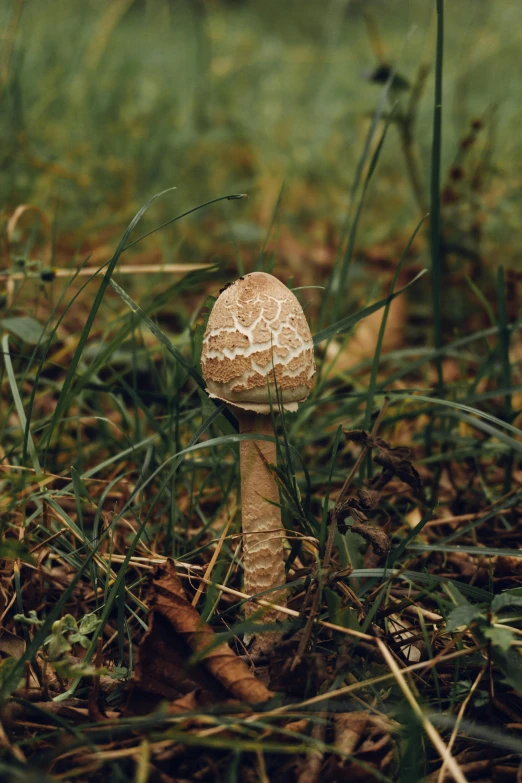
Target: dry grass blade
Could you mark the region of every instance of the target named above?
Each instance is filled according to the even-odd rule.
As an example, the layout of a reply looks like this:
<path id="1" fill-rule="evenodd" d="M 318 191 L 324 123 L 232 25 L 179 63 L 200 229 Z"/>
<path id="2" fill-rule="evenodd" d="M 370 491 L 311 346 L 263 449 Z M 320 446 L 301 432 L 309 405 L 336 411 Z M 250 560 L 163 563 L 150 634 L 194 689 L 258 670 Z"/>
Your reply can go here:
<path id="1" fill-rule="evenodd" d="M 449 754 L 451 754 L 459 729 L 462 720 L 468 705 L 472 698 L 482 678 L 486 671 L 486 666 L 478 674 L 461 706 L 460 706 L 453 730 L 447 748 Z M 447 765 L 445 760 L 440 769 L 437 780 L 437 783 L 443 783 L 445 776 Z"/>
<path id="2" fill-rule="evenodd" d="M 223 528 L 223 531 L 213 553 L 204 575 L 205 580 L 210 580 L 214 566 L 218 558 L 227 536 L 228 531 L 237 510 L 237 506 L 234 506 L 229 515 L 229 518 L 226 524 Z M 192 600 L 192 606 L 196 607 L 200 597 L 204 589 L 205 584 L 202 580 Z"/>
<path id="3" fill-rule="evenodd" d="M 260 606 L 277 610 L 277 611 L 290 617 L 300 618 L 300 613 L 287 607 L 284 607 L 278 604 L 255 596 L 251 596 L 243 592 L 228 587 L 219 583 L 215 583 L 200 576 L 187 577 L 199 579 L 208 584 L 218 588 L 220 591 L 243 600 L 253 601 Z M 358 639 L 369 641 L 373 641 L 374 637 L 359 631 L 341 626 L 333 623 L 316 618 L 314 622 L 323 627 L 331 630 L 340 632 Z M 179 575 L 185 577 L 184 573 Z"/>
<path id="4" fill-rule="evenodd" d="M 376 639 L 378 646 L 402 692 L 416 716 L 419 720 L 434 746 L 439 753 L 444 763 L 453 777 L 456 783 L 469 783 L 437 731 L 422 710 L 410 688 L 407 683 L 403 673 L 392 656 L 387 647 L 381 639 Z"/>
<path id="5" fill-rule="evenodd" d="M 131 275 L 132 274 L 181 274 L 210 268 L 213 264 L 185 263 L 179 263 L 177 264 L 163 264 L 119 265 L 116 270 L 117 274 Z M 96 275 L 105 273 L 104 267 L 83 267 L 79 269 L 52 268 L 47 273 L 53 278 L 93 277 L 93 280 Z M 2 272 L 0 275 L 0 280 L 21 280 L 33 277 L 40 278 L 40 273 L 8 272 Z"/>

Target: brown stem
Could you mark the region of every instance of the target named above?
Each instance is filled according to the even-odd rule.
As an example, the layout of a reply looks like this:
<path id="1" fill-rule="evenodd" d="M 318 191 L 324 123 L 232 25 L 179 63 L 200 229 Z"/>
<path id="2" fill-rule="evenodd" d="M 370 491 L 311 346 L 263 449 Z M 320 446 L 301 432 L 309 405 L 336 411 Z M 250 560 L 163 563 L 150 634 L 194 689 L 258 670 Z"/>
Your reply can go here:
<path id="1" fill-rule="evenodd" d="M 244 577 L 245 593 L 255 595 L 285 584 L 285 567 L 283 555 L 281 514 L 278 506 L 274 505 L 279 503 L 279 493 L 277 484 L 267 465 L 277 463 L 276 443 L 264 440 L 245 440 L 240 443 L 241 494 L 242 514 Z M 240 430 L 241 434 L 252 433 L 274 436 L 271 416 L 242 411 L 239 416 Z M 269 601 L 285 606 L 284 591 L 267 593 L 264 598 Z M 277 610 L 268 610 L 263 617 L 263 621 L 270 622 L 280 618 Z M 246 605 L 245 613 L 247 616 L 258 608 L 254 603 Z"/>

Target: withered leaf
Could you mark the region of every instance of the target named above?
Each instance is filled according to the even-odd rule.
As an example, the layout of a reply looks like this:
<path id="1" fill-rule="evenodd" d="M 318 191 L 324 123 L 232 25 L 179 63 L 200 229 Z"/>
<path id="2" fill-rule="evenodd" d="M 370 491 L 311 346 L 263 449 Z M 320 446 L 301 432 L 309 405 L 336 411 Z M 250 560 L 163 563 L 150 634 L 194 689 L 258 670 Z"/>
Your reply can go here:
<path id="1" fill-rule="evenodd" d="M 378 492 L 372 489 L 367 489 L 363 488 L 359 489 L 357 493 L 361 507 L 366 510 L 370 510 L 374 508 L 377 504 L 380 498 L 380 496 Z"/>
<path id="2" fill-rule="evenodd" d="M 344 430 L 347 439 L 359 444 L 365 449 L 377 449 L 379 453 L 374 458 L 374 462 L 383 468 L 382 474 L 374 478 L 370 490 L 358 490 L 361 507 L 367 510 L 373 509 L 378 500 L 378 496 L 370 493 L 377 493 L 383 489 L 393 476 L 397 476 L 414 489 L 414 491 L 423 497 L 422 485 L 419 474 L 411 462 L 411 449 L 406 446 L 393 447 L 382 438 L 373 436 L 364 430 Z"/>
<path id="3" fill-rule="evenodd" d="M 361 711 L 347 713 L 340 713 L 334 714 L 333 720 L 334 726 L 334 748 L 342 754 L 349 755 L 353 753 L 361 738 L 365 731 L 370 716 L 367 712 Z"/>
<path id="4" fill-rule="evenodd" d="M 322 775 L 323 783 L 363 783 L 374 778 L 370 773 L 367 766 L 363 767 L 357 764 L 357 759 L 384 774 L 389 774 L 394 758 L 394 745 L 390 732 L 390 727 L 379 718 L 365 711 L 347 713 L 341 713 L 334 716 L 334 746 L 340 755 L 334 754 L 329 758 Z M 345 757 L 344 754 L 353 756 L 353 760 Z"/>
<path id="5" fill-rule="evenodd" d="M 347 439 L 353 442 L 362 444 L 362 445 L 366 446 L 371 439 L 369 434 L 363 430 L 344 430 L 344 433 Z"/>
<path id="6" fill-rule="evenodd" d="M 369 541 L 376 554 L 383 556 L 387 554 L 390 549 L 390 541 L 388 536 L 382 529 L 366 524 L 354 524 L 351 528 L 352 532 L 357 533 L 362 536 L 365 540 Z"/>
<path id="7" fill-rule="evenodd" d="M 3 654 L 17 658 L 21 657 L 25 650 L 26 644 L 24 639 L 6 629 L 2 629 L 0 636 L 0 650 Z"/>
<path id="8" fill-rule="evenodd" d="M 420 477 L 417 471 L 411 462 L 403 457 L 393 453 L 394 449 L 386 452 L 382 452 L 374 457 L 374 462 L 382 467 L 385 472 L 393 473 L 395 475 L 414 489 L 414 491 L 422 495 L 422 485 Z"/>
<path id="9" fill-rule="evenodd" d="M 194 711 L 198 708 L 197 697 L 197 691 L 191 691 L 178 699 L 170 703 L 169 708 L 169 713 Z"/>
<path id="10" fill-rule="evenodd" d="M 362 505 L 360 501 L 352 497 L 342 502 L 329 511 L 329 516 L 330 522 L 336 524 L 338 529 L 341 534 L 346 534 L 348 527 L 344 521 L 351 516 L 356 522 L 362 523 L 368 521 L 368 519 L 362 509 Z"/>
<path id="11" fill-rule="evenodd" d="M 380 474 L 376 475 L 371 481 L 371 491 L 376 492 L 380 494 L 390 481 L 394 478 L 394 474 L 393 470 L 383 469 Z"/>
<path id="12" fill-rule="evenodd" d="M 411 450 L 407 447 L 403 446 L 393 447 L 386 441 L 382 438 L 373 436 L 364 430 L 344 430 L 344 433 L 347 439 L 351 441 L 362 445 L 367 448 L 376 448 L 383 451 L 392 452 L 404 459 L 411 457 Z"/>
<path id="13" fill-rule="evenodd" d="M 401 446 L 393 447 L 388 443 L 382 439 L 378 438 L 380 439 L 376 439 L 376 444 L 379 450 L 389 454 L 394 460 L 401 459 L 411 459 L 411 449 L 406 446 Z"/>
<path id="14" fill-rule="evenodd" d="M 169 560 L 153 572 L 151 585 L 147 599 L 149 610 L 149 627 L 140 645 L 138 664 L 134 678 L 137 690 L 153 699 L 167 699 L 172 702 L 196 690 L 204 702 L 217 703 L 231 697 L 254 704 L 267 701 L 273 694 L 254 676 L 245 662 L 236 656 L 227 643 L 216 644 L 216 635 L 209 625 L 203 623 L 197 611 L 187 599 L 173 562 Z M 197 663 L 190 662 L 195 652 L 200 656 Z"/>
<path id="15" fill-rule="evenodd" d="M 351 516 L 355 520 L 358 522 L 365 522 L 368 518 L 364 513 L 360 501 L 352 497 L 339 506 L 338 518 L 342 521 Z"/>

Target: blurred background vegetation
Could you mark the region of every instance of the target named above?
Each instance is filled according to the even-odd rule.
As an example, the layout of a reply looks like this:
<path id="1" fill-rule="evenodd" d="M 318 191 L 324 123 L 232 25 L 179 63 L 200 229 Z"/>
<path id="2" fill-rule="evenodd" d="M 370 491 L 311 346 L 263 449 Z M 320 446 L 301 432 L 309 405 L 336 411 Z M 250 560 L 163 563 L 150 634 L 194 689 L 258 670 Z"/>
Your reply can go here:
<path id="1" fill-rule="evenodd" d="M 170 261 L 234 259 L 236 242 L 246 253 L 266 235 L 283 182 L 286 188 L 278 209 L 281 260 L 300 264 L 305 259 L 318 278 L 329 263 L 348 209 L 357 169 L 390 67 L 398 72 L 380 121 L 396 102 L 395 112 L 359 226 L 358 243 L 367 246 L 409 236 L 428 204 L 433 101 L 433 68 L 435 44 L 434 4 L 429 0 L 333 0 L 318 2 L 163 0 L 86 0 L 78 4 L 63 0 L 1 2 L 0 29 L 4 30 L 0 80 L 0 183 L 5 221 L 16 205 L 30 203 L 46 213 L 52 228 L 52 260 L 61 264 L 72 262 L 71 252 L 88 249 L 119 233 L 139 206 L 154 193 L 176 185 L 175 195 L 158 203 L 147 219 L 152 225 L 202 201 L 227 193 L 247 192 L 250 201 L 222 206 L 159 234 L 150 241 Z M 451 167 L 460 159 L 473 122 L 481 125 L 463 163 L 467 180 L 447 212 L 467 213 L 472 250 L 477 249 L 472 230 L 480 231 L 480 253 L 496 264 L 501 241 L 503 264 L 517 262 L 521 163 L 520 32 L 518 3 L 507 0 L 461 0 L 446 7 L 442 179 L 451 178 Z M 403 120 L 413 105 L 411 155 L 418 180 L 416 189 L 405 153 Z M 293 249 L 293 239 L 306 249 Z"/>

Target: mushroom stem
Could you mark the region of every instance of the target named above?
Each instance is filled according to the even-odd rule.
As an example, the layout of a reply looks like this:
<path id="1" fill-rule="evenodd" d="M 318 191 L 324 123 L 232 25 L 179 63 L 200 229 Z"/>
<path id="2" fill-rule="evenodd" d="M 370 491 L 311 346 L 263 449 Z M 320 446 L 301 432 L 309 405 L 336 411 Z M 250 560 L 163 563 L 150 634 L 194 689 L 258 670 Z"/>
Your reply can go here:
<path id="1" fill-rule="evenodd" d="M 273 503 L 279 504 L 278 486 L 266 463 L 277 464 L 276 443 L 264 440 L 243 440 L 240 444 L 241 492 L 243 544 L 244 578 L 245 593 L 254 595 L 285 584 L 285 565 L 283 556 L 282 529 L 280 508 Z M 242 409 L 238 415 L 241 434 L 252 433 L 274 436 L 271 415 L 256 414 Z M 274 592 L 264 596 L 265 599 L 285 606 L 285 592 Z M 263 621 L 270 622 L 281 618 L 281 614 L 275 610 L 269 610 L 263 614 Z M 254 603 L 247 603 L 245 613 L 247 617 L 258 608 Z"/>

